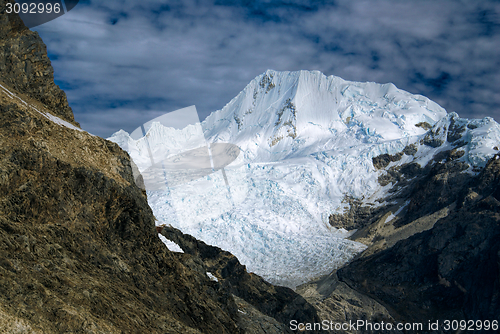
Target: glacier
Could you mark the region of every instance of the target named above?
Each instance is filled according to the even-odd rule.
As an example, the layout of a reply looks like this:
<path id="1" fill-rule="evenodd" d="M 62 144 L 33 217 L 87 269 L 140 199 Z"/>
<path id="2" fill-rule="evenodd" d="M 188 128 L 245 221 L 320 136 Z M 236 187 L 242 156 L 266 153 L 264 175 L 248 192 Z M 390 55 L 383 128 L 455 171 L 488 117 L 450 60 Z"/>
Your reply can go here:
<path id="1" fill-rule="evenodd" d="M 348 206 L 346 197 L 359 199 L 366 205 L 381 205 L 391 185 L 381 186 L 377 178 L 386 171 L 374 168 L 372 158 L 384 154 L 396 154 L 412 143 L 418 149 L 416 154 L 391 163 L 388 167 L 413 161 L 425 166 L 438 152 L 455 147 L 448 141 L 451 131 L 455 131 L 464 143 L 459 149 L 465 151 L 461 159 L 472 167 L 467 172 L 474 173 L 494 155 L 500 138 L 500 126 L 492 119 L 472 120 L 462 119 L 455 113 L 449 113 L 428 98 L 403 91 L 391 84 L 365 83 L 347 81 L 335 76 L 326 76 L 317 71 L 280 72 L 269 70 L 254 79 L 222 109 L 214 112 L 201 123 L 191 120 L 189 125 L 175 128 L 164 122 L 150 122 L 138 132 L 130 135 L 121 129 L 108 139 L 117 143 L 128 152 L 141 173 L 147 173 L 154 155 L 164 161 L 177 161 L 182 152 L 201 152 L 217 144 L 231 144 L 239 151 L 223 168 L 215 168 L 212 156 L 203 163 L 197 160 L 199 170 L 212 167 L 209 173 L 190 174 L 197 177 L 179 182 L 172 182 L 180 174 L 164 174 L 166 186 L 156 189 L 147 189 L 148 201 L 159 224 L 169 224 L 207 243 L 231 251 L 248 269 L 272 283 L 293 288 L 343 265 L 367 247 L 348 238 L 353 232 L 329 226 L 329 214 L 342 213 Z M 429 135 L 440 144 L 434 147 L 424 144 Z"/>

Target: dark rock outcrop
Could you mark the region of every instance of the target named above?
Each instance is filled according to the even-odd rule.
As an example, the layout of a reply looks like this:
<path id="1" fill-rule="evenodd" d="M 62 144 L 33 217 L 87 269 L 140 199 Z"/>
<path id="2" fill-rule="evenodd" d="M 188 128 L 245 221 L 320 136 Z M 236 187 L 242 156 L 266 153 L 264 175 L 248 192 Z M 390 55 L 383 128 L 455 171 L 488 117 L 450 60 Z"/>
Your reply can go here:
<path id="1" fill-rule="evenodd" d="M 68 104 L 66 95 L 54 82 L 53 70 L 50 60 L 47 55 L 46 47 L 37 32 L 30 31 L 24 24 L 17 14 L 6 14 L 6 2 L 14 3 L 14 0 L 0 0 L 0 72 L 1 80 L 18 92 L 26 95 L 44 104 L 51 113 L 78 126 L 74 119 L 72 111 Z"/>
<path id="2" fill-rule="evenodd" d="M 302 297 L 289 288 L 272 285 L 256 275 L 247 272 L 245 266 L 241 265 L 236 257 L 230 253 L 213 246 L 208 245 L 172 227 L 164 226 L 161 230 L 162 235 L 178 244 L 186 254 L 202 259 L 203 265 L 199 271 L 209 272 L 215 275 L 224 291 L 227 291 L 245 301 L 262 313 L 277 320 L 278 322 L 288 326 L 291 320 L 295 320 L 300 323 L 307 323 L 320 322 L 316 310 Z M 187 261 L 185 257 L 180 255 L 181 260 Z"/>
<path id="3" fill-rule="evenodd" d="M 421 167 L 417 162 L 411 162 L 396 166 L 391 167 L 386 169 L 385 173 L 380 175 L 378 179 L 380 185 L 385 186 L 392 183 L 393 185 L 389 192 L 390 195 L 384 200 L 388 202 L 409 200 L 409 204 L 405 212 L 405 217 L 398 222 L 400 226 L 412 221 L 418 218 L 435 212 L 451 204 L 458 198 L 458 194 L 465 184 L 471 182 L 471 176 L 467 173 L 463 173 L 470 167 L 467 163 L 457 160 L 464 155 L 464 151 L 455 149 L 438 152 L 425 167 Z M 373 158 L 377 161 L 381 160 L 386 154 Z"/>
<path id="4" fill-rule="evenodd" d="M 445 203 L 455 199 L 457 207 L 437 221 L 431 229 L 418 233 L 398 242 L 392 247 L 366 257 L 362 257 L 338 271 L 339 279 L 356 290 L 376 300 L 386 307 L 397 320 L 426 322 L 432 320 L 454 319 L 463 320 L 497 320 L 500 313 L 500 204 L 500 161 L 497 156 L 489 162 L 480 175 L 467 182 L 456 181 L 455 187 L 444 187 L 438 178 L 432 177 L 437 183 L 437 188 L 428 183 L 423 188 L 438 195 L 419 196 L 421 205 L 422 214 L 429 211 L 426 207 L 432 204 L 423 202 Z"/>
<path id="5" fill-rule="evenodd" d="M 389 333 L 400 334 L 402 331 L 394 330 L 379 330 L 375 331 L 361 327 L 356 330 L 344 324 L 357 323 L 357 321 L 363 321 L 371 323 L 382 323 L 380 322 L 395 324 L 395 321 L 385 307 L 373 299 L 351 288 L 343 282 L 339 281 L 335 271 L 329 275 L 307 283 L 302 285 L 297 288 L 297 292 L 306 298 L 318 311 L 319 316 L 330 324 L 328 330 L 324 330 L 323 333 L 330 333 L 341 334 L 354 333 L 358 334 L 367 333 L 376 333 L 384 334 Z"/>
<path id="6" fill-rule="evenodd" d="M 459 320 L 473 321 L 482 320 L 497 321 L 500 313 L 500 172 L 500 154 L 490 160 L 484 169 L 473 168 L 462 158 L 466 152 L 471 130 L 477 127 L 473 121 L 461 120 L 455 113 L 447 115 L 448 122 L 442 120 L 429 130 L 418 144 L 436 148 L 448 143 L 448 149 L 435 150 L 432 157 L 422 166 L 411 159 L 421 147 L 414 144 L 406 146 L 402 152 L 392 155 L 386 154 L 373 158 L 374 168 L 382 170 L 378 180 L 382 186 L 392 184 L 391 188 L 380 202 L 383 206 L 351 200 L 349 209 L 342 215 L 332 215 L 329 223 L 337 227 L 358 229 L 349 238 L 367 245 L 367 249 L 348 264 L 326 276 L 300 287 L 296 290 L 316 307 L 321 318 L 342 322 L 363 319 L 374 322 L 381 318 L 384 322 L 424 323 L 423 333 L 452 333 L 442 326 L 435 331 L 428 328 L 429 321 L 444 324 L 444 320 Z M 389 164 L 400 160 L 404 153 L 409 163 Z M 482 332 L 480 328 L 473 326 L 476 332 Z M 471 172 L 480 172 L 477 176 Z"/>
<path id="7" fill-rule="evenodd" d="M 361 201 L 357 199 L 351 197 L 347 197 L 342 201 L 349 204 L 348 208 L 346 208 L 342 214 L 331 214 L 329 217 L 329 223 L 332 227 L 345 229 L 349 231 L 351 230 L 358 229 L 368 224 L 373 218 L 372 218 L 375 214 L 376 210 L 374 210 L 368 206 L 363 206 Z"/>
<path id="8" fill-rule="evenodd" d="M 403 154 L 404 153 L 400 152 L 396 154 L 395 155 L 383 154 L 376 157 L 372 158 L 373 164 L 376 169 L 382 169 L 386 167 L 392 162 L 398 161 L 402 158 Z"/>
<path id="9" fill-rule="evenodd" d="M 428 130 L 432 128 L 432 126 L 427 122 L 420 122 L 416 124 L 415 125 L 415 126 L 420 127 L 426 130 Z"/>
<path id="10" fill-rule="evenodd" d="M 442 151 L 425 167 L 414 173 L 405 164 L 397 169 L 399 180 L 394 183 L 395 190 L 386 200 L 398 203 L 374 210 L 368 217 L 361 217 L 357 224 L 362 227 L 349 238 L 366 244 L 368 248 L 347 265 L 320 279 L 298 287 L 297 291 L 316 307 L 320 318 L 339 323 L 362 320 L 374 323 L 420 323 L 424 325 L 422 333 L 452 333 L 442 326 L 436 331 L 428 329 L 429 321 L 444 324 L 444 320 L 489 321 L 497 320 L 500 313 L 500 217 L 500 154 L 491 160 L 477 177 L 465 172 L 466 167 L 456 160 L 459 150 Z M 370 331 L 363 328 L 359 331 L 329 331 L 333 333 L 384 333 L 384 331 Z M 413 181 L 406 179 L 410 174 Z"/>
<path id="11" fill-rule="evenodd" d="M 399 220 L 398 226 L 401 226 L 421 217 L 434 213 L 449 205 L 457 200 L 464 187 L 473 182 L 470 174 L 463 172 L 469 168 L 469 164 L 456 160 L 463 155 L 463 151 L 458 151 L 454 149 L 437 153 L 431 163 L 421 169 L 417 163 L 411 163 L 403 165 L 397 170 L 400 174 L 399 185 L 397 182 L 393 187 L 399 191 L 397 196 L 401 197 L 406 196 L 409 201 L 406 212 L 406 215 Z"/>
<path id="12" fill-rule="evenodd" d="M 135 186 L 128 155 L 115 144 L 94 136 L 58 125 L 21 104 L 12 103 L 8 97 L 0 96 L 0 309 L 1 317 L 0 330 L 8 332 L 17 326 L 25 332 L 72 332 L 225 333 L 241 333 L 236 323 L 237 310 L 231 295 L 210 285 L 207 277 L 182 265 L 159 240 L 154 227 L 154 217 L 141 190 Z"/>

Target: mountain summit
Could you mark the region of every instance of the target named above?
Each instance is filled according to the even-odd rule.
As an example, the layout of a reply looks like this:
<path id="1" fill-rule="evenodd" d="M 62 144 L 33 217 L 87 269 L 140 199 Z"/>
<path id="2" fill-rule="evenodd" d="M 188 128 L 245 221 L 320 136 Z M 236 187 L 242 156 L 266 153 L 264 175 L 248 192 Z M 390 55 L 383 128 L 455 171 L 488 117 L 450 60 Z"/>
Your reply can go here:
<path id="1" fill-rule="evenodd" d="M 360 224 L 346 223 L 354 218 L 343 217 L 345 213 L 354 210 L 372 212 L 388 206 L 398 205 L 397 215 L 405 208 L 406 200 L 394 197 L 393 186 L 403 187 L 394 174 L 396 169 L 410 167 L 417 171 L 430 167 L 443 152 L 454 150 L 455 160 L 463 165 L 463 172 L 474 176 L 496 152 L 495 146 L 500 139 L 500 127 L 493 119 L 467 120 L 445 110 L 427 98 L 400 90 L 391 84 L 349 82 L 334 76 L 327 77 L 318 71 L 279 72 L 268 70 L 253 80 L 231 101 L 222 109 L 212 113 L 200 125 L 208 144 L 229 143 L 237 146 L 241 154 L 223 170 L 179 186 L 173 186 L 163 191 L 148 191 L 149 202 L 159 222 L 166 222 L 206 242 L 231 251 L 252 271 L 274 283 L 294 287 L 341 266 L 367 247 L 363 244 L 349 239 Z M 186 150 L 191 149 L 189 138 L 194 136 L 192 125 L 181 130 L 155 123 L 143 138 L 133 139 L 122 130 L 109 139 L 125 147 L 141 170 L 141 162 L 147 160 L 149 149 L 169 159 L 169 153 L 182 151 L 182 141 L 164 138 L 185 138 Z"/>
<path id="2" fill-rule="evenodd" d="M 363 83 L 347 81 L 335 76 L 328 77 L 317 71 L 279 72 L 269 70 L 253 80 L 230 102 L 223 109 L 210 114 L 203 123 L 207 138 L 214 140 L 223 140 L 241 144 L 248 157 L 257 157 L 275 161 L 308 154 L 319 151 L 362 144 L 375 143 L 422 134 L 426 131 L 416 124 L 425 123 L 433 124 L 446 115 L 446 111 L 437 104 L 422 96 L 414 95 L 398 89 L 392 84 Z"/>

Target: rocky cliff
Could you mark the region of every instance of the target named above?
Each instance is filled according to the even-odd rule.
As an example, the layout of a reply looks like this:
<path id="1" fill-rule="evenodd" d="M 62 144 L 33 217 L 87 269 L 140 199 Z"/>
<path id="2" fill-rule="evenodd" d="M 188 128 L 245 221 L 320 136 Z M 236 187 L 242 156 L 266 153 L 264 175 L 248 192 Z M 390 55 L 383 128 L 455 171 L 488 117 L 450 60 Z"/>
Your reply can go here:
<path id="1" fill-rule="evenodd" d="M 167 226 L 163 226 L 160 231 L 166 238 L 173 241 L 179 245 L 185 253 L 190 255 L 189 262 L 192 256 L 200 260 L 198 270 L 203 273 L 209 272 L 214 275 L 225 291 L 245 301 L 263 314 L 273 318 L 284 324 L 288 325 L 291 319 L 301 322 L 313 321 L 320 322 L 315 309 L 303 298 L 288 287 L 274 286 L 257 275 L 247 272 L 245 266 L 241 265 L 236 257 L 230 253 L 219 248 L 208 245 L 174 228 Z M 178 255 L 182 262 L 186 262 L 186 255 Z M 289 328 L 283 327 L 281 332 L 288 332 Z"/>
<path id="2" fill-rule="evenodd" d="M 497 321 L 500 313 L 500 215 L 500 155 L 495 155 L 478 175 L 467 173 L 467 165 L 457 161 L 456 149 L 440 153 L 424 167 L 412 163 L 389 169 L 380 181 L 384 182 L 387 177 L 393 185 L 390 194 L 385 200 L 390 204 L 373 211 L 369 215 L 355 206 L 342 217 L 334 217 L 335 222 L 356 222 L 358 229 L 350 238 L 367 244 L 368 248 L 349 264 L 327 276 L 300 287 L 298 291 L 317 308 L 321 318 L 341 322 L 363 320 L 374 322 L 409 323 L 421 323 L 425 325 L 438 321 L 442 325 L 435 331 L 424 327 L 423 333 L 452 333 L 443 326 L 445 320 L 479 321 Z M 376 157 L 374 161 L 390 160 L 390 157 Z M 394 331 L 377 331 L 377 333 L 394 333 Z M 360 329 L 359 333 L 372 333 Z M 357 333 L 347 330 L 342 333 Z"/>
<path id="3" fill-rule="evenodd" d="M 209 279 L 186 268 L 173 258 L 156 236 L 154 229 L 154 218 L 141 191 L 134 186 L 128 157 L 118 148 L 102 139 L 62 127 L 3 97 L 0 112 L 1 131 L 0 172 L 1 178 L 0 203 L 0 308 L 4 316 L 0 322 L 0 328 L 8 332 L 20 327 L 24 332 L 61 332 L 72 331 L 95 332 L 196 332 L 195 328 L 204 331 L 239 332 L 231 315 L 236 315 L 236 309 L 228 295 L 207 286 Z"/>
<path id="4" fill-rule="evenodd" d="M 0 76 L 2 81 L 7 84 L 20 93 L 26 94 L 31 97 L 44 104 L 51 112 L 65 120 L 74 124 L 79 125 L 74 120 L 72 111 L 68 104 L 65 93 L 54 83 L 53 70 L 50 60 L 47 55 L 46 47 L 37 33 L 32 31 L 27 28 L 17 14 L 12 13 L 8 15 L 5 11 L 5 6 L 7 2 L 15 3 L 11 0 L 0 0 Z"/>
<path id="5" fill-rule="evenodd" d="M 7 333 L 241 333 L 283 333 L 288 317 L 297 316 L 303 321 L 316 321 L 316 311 L 299 296 L 289 289 L 280 295 L 266 294 L 255 303 L 254 286 L 263 286 L 270 291 L 282 291 L 253 276 L 253 281 L 238 285 L 238 292 L 211 280 L 195 263 L 203 263 L 205 254 L 184 254 L 181 259 L 167 249 L 157 236 L 153 216 L 144 193 L 135 185 L 129 156 L 115 144 L 87 133 L 74 126 L 73 116 L 63 93 L 53 82 L 52 71 L 44 46 L 37 34 L 27 30 L 16 15 L 5 15 L 5 1 L 0 1 L 0 74 L 0 333 Z M 238 267 L 239 276 L 248 277 L 243 267 Z"/>
<path id="6" fill-rule="evenodd" d="M 416 219 L 431 219 L 432 215 L 440 211 L 440 215 L 429 228 L 403 239 L 392 246 L 368 256 L 364 256 L 338 271 L 339 278 L 355 289 L 377 300 L 389 309 L 394 317 L 408 321 L 420 321 L 452 319 L 465 320 L 497 320 L 500 313 L 500 223 L 500 161 L 497 154 L 477 177 L 463 178 L 457 183 L 457 169 L 440 165 L 435 166 L 430 174 L 414 190 L 410 198 L 410 203 L 406 218 L 400 219 L 399 227 L 403 228 Z"/>

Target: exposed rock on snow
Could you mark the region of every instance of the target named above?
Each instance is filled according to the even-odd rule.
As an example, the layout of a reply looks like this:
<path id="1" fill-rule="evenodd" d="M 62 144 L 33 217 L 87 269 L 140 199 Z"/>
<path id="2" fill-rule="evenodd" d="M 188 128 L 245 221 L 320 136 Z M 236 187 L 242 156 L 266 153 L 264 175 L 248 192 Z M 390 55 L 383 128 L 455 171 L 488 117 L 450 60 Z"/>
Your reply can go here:
<path id="1" fill-rule="evenodd" d="M 183 151 L 192 152 L 194 140 L 203 132 L 205 145 L 226 143 L 236 146 L 239 151 L 234 160 L 222 170 L 202 174 L 181 185 L 167 176 L 165 184 L 174 184 L 162 190 L 148 191 L 148 199 L 156 217 L 206 242 L 231 251 L 252 271 L 275 283 L 293 287 L 342 265 L 366 247 L 347 238 L 358 224 L 336 224 L 330 219 L 352 209 L 347 197 L 359 202 L 361 212 L 371 212 L 383 203 L 392 184 L 398 183 L 400 172 L 409 173 L 408 167 L 423 168 L 444 152 L 454 149 L 459 163 L 463 163 L 468 173 L 475 174 L 495 152 L 493 148 L 500 139 L 500 127 L 493 119 L 473 120 L 462 119 L 455 113 L 447 114 L 445 110 L 425 97 L 408 93 L 388 84 L 350 82 L 334 76 L 327 77 L 317 71 L 279 72 L 269 70 L 256 78 L 237 96 L 222 109 L 211 114 L 200 124 L 192 124 L 180 130 L 157 123 L 150 123 L 145 137 L 134 139 L 122 130 L 109 138 L 127 150 L 142 172 L 150 165 L 148 149 L 155 157 L 159 151 L 168 163 Z"/>

